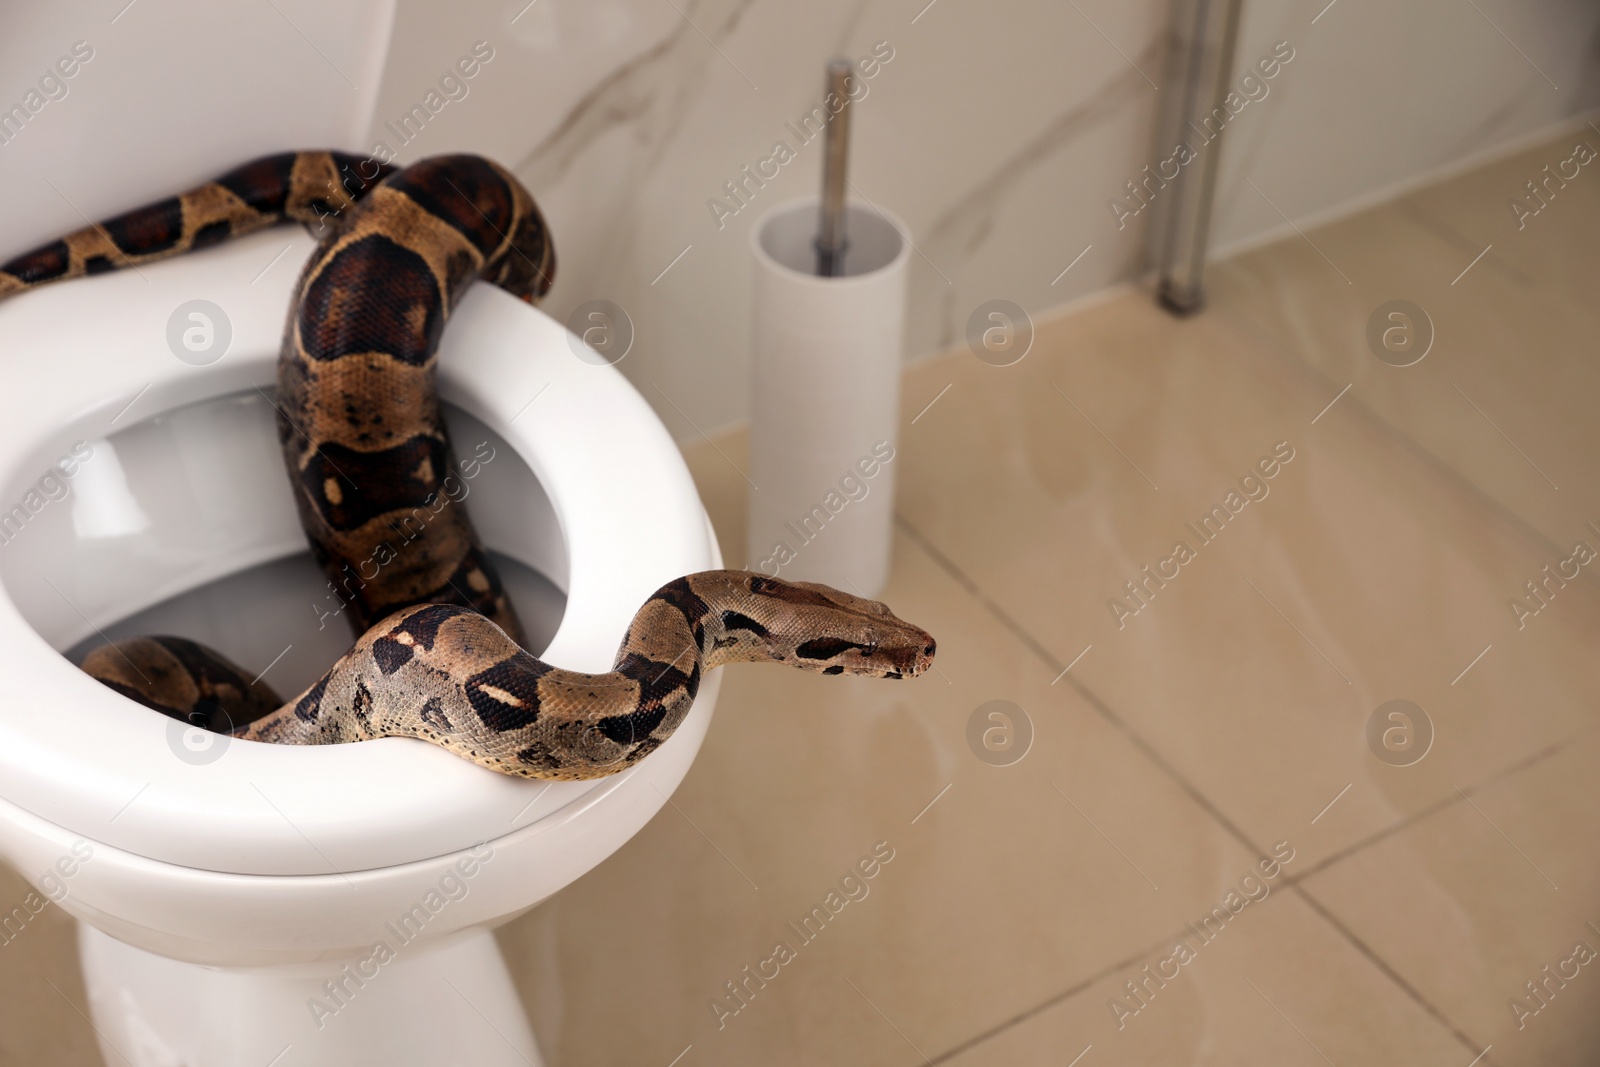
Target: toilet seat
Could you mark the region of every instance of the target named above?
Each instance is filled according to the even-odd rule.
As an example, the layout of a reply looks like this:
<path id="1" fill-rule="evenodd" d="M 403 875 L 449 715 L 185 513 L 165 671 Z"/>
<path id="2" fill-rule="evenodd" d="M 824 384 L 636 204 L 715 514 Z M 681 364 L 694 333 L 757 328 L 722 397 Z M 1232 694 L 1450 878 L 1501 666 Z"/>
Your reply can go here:
<path id="1" fill-rule="evenodd" d="M 538 782 L 497 775 L 423 742 L 396 738 L 327 747 L 273 746 L 235 740 L 217 762 L 199 766 L 177 759 L 168 744 L 166 719 L 95 683 L 56 652 L 141 607 L 217 576 L 192 566 L 144 583 L 143 602 L 96 600 L 97 586 L 73 587 L 72 547 L 33 529 L 0 548 L 0 800 L 62 829 L 144 859 L 213 872 L 248 875 L 330 875 L 415 863 L 507 835 L 580 802 L 595 789 L 626 790 L 625 778 L 649 767 L 653 811 L 685 773 L 708 723 L 710 699 L 701 699 L 677 734 L 642 764 L 613 778 L 587 782 Z M 548 495 L 567 552 L 567 611 L 543 659 L 570 669 L 605 671 L 631 617 L 649 594 L 674 576 L 721 565 L 715 541 L 677 448 L 644 401 L 615 369 L 577 359 L 560 324 L 487 284 L 473 286 L 447 324 L 440 350 L 440 394 L 501 435 L 529 466 Z M 279 228 L 161 264 L 66 283 L 0 303 L 0 370 L 11 387 L 0 400 L 0 512 L 19 499 L 76 439 L 91 440 L 163 411 L 226 394 L 272 388 L 280 334 L 298 269 L 314 245 L 302 231 Z M 178 360 L 167 345 L 167 321 L 174 308 L 198 298 L 224 308 L 232 326 L 232 344 L 221 361 L 200 368 Z M 275 511 L 256 548 L 263 559 L 304 547 L 290 509 Z M 235 555 L 212 562 L 232 570 L 255 561 Z"/>

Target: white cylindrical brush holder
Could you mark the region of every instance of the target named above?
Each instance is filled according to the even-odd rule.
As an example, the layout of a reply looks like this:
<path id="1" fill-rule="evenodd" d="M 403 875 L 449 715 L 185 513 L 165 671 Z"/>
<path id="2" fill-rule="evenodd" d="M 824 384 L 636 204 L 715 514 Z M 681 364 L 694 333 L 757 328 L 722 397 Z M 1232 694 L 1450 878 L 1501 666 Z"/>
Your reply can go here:
<path id="1" fill-rule="evenodd" d="M 750 448 L 752 490 L 748 515 L 748 567 L 787 579 L 822 582 L 867 597 L 877 597 L 888 580 L 897 463 L 897 430 L 909 245 L 899 220 L 853 204 L 846 208 L 848 243 L 840 276 L 818 277 L 816 247 L 818 200 L 811 198 L 775 207 L 751 232 L 754 261 L 754 366 Z"/>

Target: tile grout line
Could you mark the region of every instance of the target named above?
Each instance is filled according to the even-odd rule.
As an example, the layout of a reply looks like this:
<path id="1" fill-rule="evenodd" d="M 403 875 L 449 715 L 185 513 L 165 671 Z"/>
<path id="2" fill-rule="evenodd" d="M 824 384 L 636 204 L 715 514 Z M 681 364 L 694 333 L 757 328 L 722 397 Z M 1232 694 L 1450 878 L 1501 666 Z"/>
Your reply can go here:
<path id="1" fill-rule="evenodd" d="M 1051 996 L 931 1058 L 930 1062 L 936 1067 L 1059 1004 L 1079 994 L 1106 978 L 1135 964 L 1161 949 L 1170 938 L 1166 938 L 1102 968 L 1059 993 Z"/>
<path id="2" fill-rule="evenodd" d="M 1121 718 L 1095 693 L 1076 678 L 1068 678 L 1068 683 L 1092 708 L 1125 736 L 1227 832 L 1254 854 L 1266 854 L 1261 848 L 1157 751 L 1148 741 Z M 932 558 L 948 575 L 977 599 L 1009 630 L 1056 672 L 1061 665 L 1047 649 L 994 601 L 953 561 L 907 520 L 903 514 L 896 512 L 895 523 Z M 1459 1028 L 1341 923 L 1295 879 L 1286 884 L 1354 948 L 1468 1049 L 1475 1053 L 1483 1046 L 1473 1043 Z M 957 1049 L 933 1060 L 934 1065 L 942 1062 Z M 1085 986 L 1081 983 L 1070 992 L 1079 992 Z"/>
<path id="3" fill-rule="evenodd" d="M 1477 1054 L 1482 1047 L 1428 1000 L 1401 975 L 1398 971 L 1362 940 L 1298 881 L 1285 886 L 1292 891 L 1336 932 L 1343 936 L 1348 943 L 1446 1030 L 1466 1049 Z"/>
<path id="4" fill-rule="evenodd" d="M 1048 650 L 1036 640 L 983 591 L 941 551 L 907 520 L 901 512 L 895 511 L 894 523 L 925 551 L 945 573 L 978 601 L 1036 655 L 1049 664 L 1052 671 L 1058 671 L 1062 666 Z"/>
<path id="5" fill-rule="evenodd" d="M 1128 738 L 1134 745 L 1239 842 L 1256 852 L 1262 851 L 1226 816 L 1147 741 L 1118 715 L 1095 693 L 1077 679 L 1068 677 L 1067 682 L 1092 708 Z M 1055 672 L 1062 666 L 1048 650 L 982 591 L 955 563 L 909 523 L 902 514 L 896 514 L 896 523 L 954 579 L 971 593 Z"/>
<path id="6" fill-rule="evenodd" d="M 1078 981 L 1064 991 L 1054 994 L 951 1048 L 932 1059 L 934 1066 L 943 1063 L 1083 992 L 1106 978 L 1166 949 L 1173 941 L 1189 938 L 1192 929 L 1186 924 L 1163 937 L 1149 943 L 1137 952 L 1108 965 Z M 1265 907 L 1270 895 L 1258 902 L 1258 906 Z"/>
<path id="7" fill-rule="evenodd" d="M 1309 879 L 1329 869 L 1338 863 L 1401 832 L 1412 828 L 1448 808 L 1461 803 L 1461 796 L 1445 796 L 1431 804 L 1414 812 L 1342 849 L 1330 854 L 1314 865 L 1286 879 L 1286 884 L 1292 884 Z M 1465 792 L 1472 795 L 1551 758 L 1568 747 L 1579 738 L 1573 737 L 1550 745 L 1466 787 Z"/>
<path id="8" fill-rule="evenodd" d="M 1140 734 L 1130 726 L 1095 693 L 1076 678 L 1068 677 L 1066 681 L 1092 708 L 1129 739 L 1135 746 L 1240 843 L 1257 852 L 1262 852 L 1237 825 L 1191 783 Z M 918 531 L 902 515 L 896 514 L 896 523 L 954 579 L 971 593 L 1055 672 L 1062 666 L 1051 653 L 992 600 L 947 556 Z"/>

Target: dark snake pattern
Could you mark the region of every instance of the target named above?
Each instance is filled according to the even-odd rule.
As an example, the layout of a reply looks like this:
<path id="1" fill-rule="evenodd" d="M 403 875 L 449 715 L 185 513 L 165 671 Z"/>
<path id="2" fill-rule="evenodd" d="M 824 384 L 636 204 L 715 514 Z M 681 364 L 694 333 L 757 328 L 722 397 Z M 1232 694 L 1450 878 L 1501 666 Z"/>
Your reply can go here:
<path id="1" fill-rule="evenodd" d="M 467 287 L 480 277 L 533 304 L 549 290 L 556 262 L 546 226 L 531 196 L 513 176 L 488 160 L 468 154 L 430 158 L 400 170 L 340 152 L 298 152 L 265 157 L 183 194 L 80 230 L 0 265 L 0 298 L 51 282 L 163 259 L 288 220 L 304 224 L 320 241 L 300 277 L 278 365 L 278 433 L 300 518 L 315 558 L 348 607 L 356 644 L 311 688 L 288 703 L 219 654 L 183 637 L 143 637 L 101 646 L 84 659 L 83 670 L 132 699 L 174 717 L 253 740 L 298 744 L 338 743 L 387 736 L 420 737 L 503 773 L 540 778 L 591 778 L 620 771 L 659 746 L 685 718 L 705 671 L 732 661 L 773 661 L 824 673 L 904 678 L 925 670 L 935 652 L 934 639 L 881 604 L 822 586 L 736 571 L 711 571 L 679 578 L 657 591 L 634 616 L 610 673 L 589 674 L 554 668 L 526 652 L 517 616 L 464 508 L 447 496 L 445 480 L 458 469 L 435 389 L 437 350 L 445 322 Z M 359 567 L 363 561 L 379 564 L 371 578 Z"/>

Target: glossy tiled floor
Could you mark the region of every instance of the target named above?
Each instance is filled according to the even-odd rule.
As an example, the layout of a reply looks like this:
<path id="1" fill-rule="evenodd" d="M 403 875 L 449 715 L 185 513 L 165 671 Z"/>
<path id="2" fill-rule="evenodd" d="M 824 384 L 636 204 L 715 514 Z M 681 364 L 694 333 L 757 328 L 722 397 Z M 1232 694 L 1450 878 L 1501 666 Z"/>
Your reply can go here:
<path id="1" fill-rule="evenodd" d="M 1584 172 L 1520 231 L 1504 200 L 1572 146 L 1562 141 L 1217 267 L 1207 314 L 1178 322 L 1133 293 L 1040 325 L 1032 352 L 1011 368 L 991 368 L 964 352 L 920 365 L 907 377 L 902 444 L 896 566 L 885 600 L 939 637 L 938 671 L 908 685 L 809 676 L 773 668 L 732 668 L 704 754 L 668 808 L 616 857 L 500 935 L 552 1067 L 612 1064 L 1080 1064 L 1591 1065 L 1600 1053 L 1600 933 L 1600 658 L 1600 588 L 1588 567 L 1535 602 L 1523 588 L 1584 543 L 1600 550 L 1600 380 L 1592 286 L 1600 273 L 1600 180 Z M 67 924 L 50 910 L 0 955 L 0 1064 L 81 1063 L 92 1054 Z M 690 459 L 732 564 L 743 563 L 744 441 L 735 435 L 690 447 Z M 1379 362 L 1365 341 L 1372 310 L 1397 297 L 1423 306 L 1436 335 L 1425 359 L 1405 369 Z M 973 712 L 991 699 L 1014 702 L 1033 733 L 1024 757 L 1004 767 L 980 760 L 966 740 Z M 1413 701 L 1431 724 L 1431 742 L 1381 761 L 1368 738 L 1369 718 L 1388 700 Z M 789 930 L 873 851 L 888 857 L 809 943 Z M 739 1002 L 727 990 L 782 940 L 795 956 Z M 1195 531 L 1216 504 L 1227 520 L 1208 541 Z M 0 901 L 26 892 L 8 876 Z"/>

